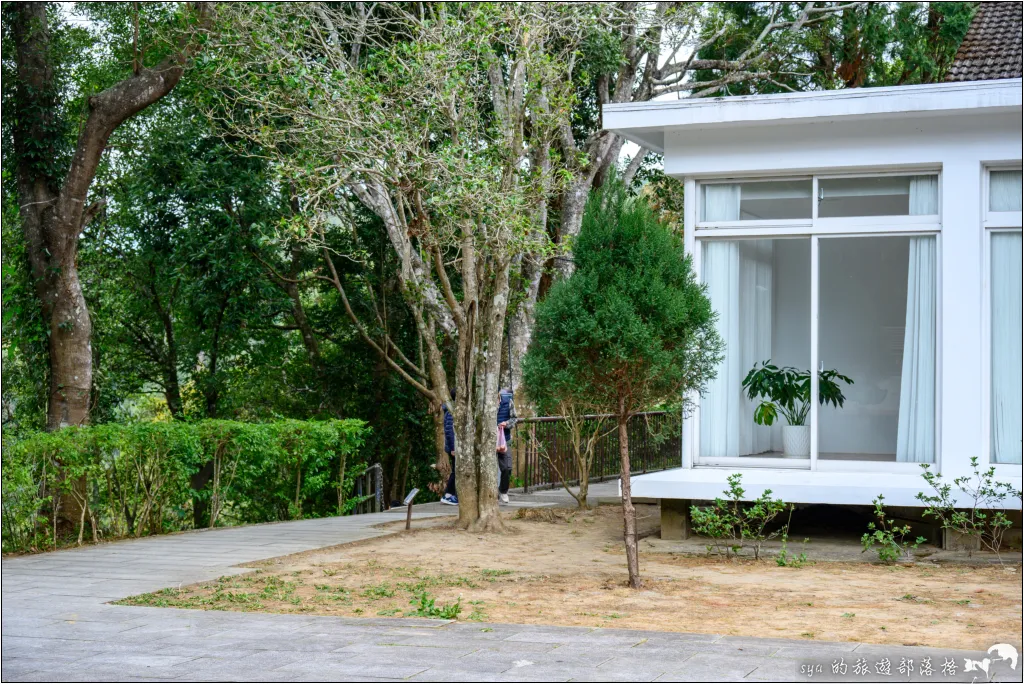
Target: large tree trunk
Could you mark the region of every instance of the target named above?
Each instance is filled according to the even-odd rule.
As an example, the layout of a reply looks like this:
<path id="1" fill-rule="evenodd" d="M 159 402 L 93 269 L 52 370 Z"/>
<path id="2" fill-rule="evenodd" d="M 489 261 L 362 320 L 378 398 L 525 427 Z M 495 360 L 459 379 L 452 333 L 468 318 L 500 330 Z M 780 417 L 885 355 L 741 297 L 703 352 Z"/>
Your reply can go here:
<path id="1" fill-rule="evenodd" d="M 493 258 L 483 258 L 476 252 L 471 235 L 464 242 L 463 253 L 464 323 L 460 330 L 456 371 L 457 394 L 455 419 L 458 444 L 456 462 L 456 478 L 459 500 L 459 526 L 472 531 L 503 531 L 504 527 L 497 502 L 498 470 L 496 449 L 497 427 L 497 410 L 504 324 L 508 301 L 510 265 Z"/>
<path id="2" fill-rule="evenodd" d="M 89 400 L 92 377 L 91 322 L 78 275 L 77 256 L 79 233 L 103 204 L 86 205 L 88 192 L 110 135 L 121 123 L 166 95 L 180 80 L 190 49 L 187 43 L 153 69 L 138 68 L 132 76 L 88 99 L 88 114 L 81 126 L 74 156 L 62 180 L 54 166 L 61 127 L 57 123 L 60 108 L 59 89 L 54 79 L 46 3 L 23 2 L 6 7 L 16 45 L 15 124 L 13 134 L 16 149 L 20 214 L 32 273 L 43 316 L 50 328 L 49 353 L 50 386 L 47 413 L 47 430 L 89 422 Z M 204 6 L 199 16 L 207 14 Z"/>
<path id="3" fill-rule="evenodd" d="M 42 315 L 49 327 L 49 387 L 46 426 L 48 430 L 89 423 L 92 382 L 91 322 L 78 274 L 77 257 L 79 234 L 103 204 L 87 205 L 88 193 L 110 136 L 121 123 L 166 95 L 180 80 L 189 51 L 187 42 L 153 69 L 138 68 L 132 76 L 87 99 L 88 113 L 81 126 L 74 154 L 62 179 L 57 164 L 62 126 L 58 123 L 61 109 L 60 88 L 55 82 L 46 3 L 23 2 L 6 4 L 3 10 L 10 25 L 15 44 L 16 79 L 12 85 L 15 121 L 13 129 L 17 167 L 19 211 L 31 271 Z M 78 496 L 64 496 L 57 506 L 72 525 L 81 518 L 84 491 Z M 85 488 L 83 480 L 75 488 Z"/>
<path id="4" fill-rule="evenodd" d="M 628 435 L 628 426 L 629 414 L 625 407 L 625 402 L 620 398 L 618 417 L 617 415 L 620 459 L 620 475 L 624 529 L 624 538 L 630 587 L 636 589 L 643 585 L 639 574 L 635 507 L 632 502 L 631 494 L 630 463 Z"/>

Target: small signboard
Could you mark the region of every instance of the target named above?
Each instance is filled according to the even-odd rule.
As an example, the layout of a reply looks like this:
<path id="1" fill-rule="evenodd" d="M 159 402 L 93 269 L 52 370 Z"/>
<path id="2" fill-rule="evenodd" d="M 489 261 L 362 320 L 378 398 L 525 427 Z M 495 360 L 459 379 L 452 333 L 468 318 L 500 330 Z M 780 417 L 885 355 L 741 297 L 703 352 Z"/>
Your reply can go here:
<path id="1" fill-rule="evenodd" d="M 413 488 L 404 500 L 402 505 L 410 505 L 420 490 L 417 488 Z"/>

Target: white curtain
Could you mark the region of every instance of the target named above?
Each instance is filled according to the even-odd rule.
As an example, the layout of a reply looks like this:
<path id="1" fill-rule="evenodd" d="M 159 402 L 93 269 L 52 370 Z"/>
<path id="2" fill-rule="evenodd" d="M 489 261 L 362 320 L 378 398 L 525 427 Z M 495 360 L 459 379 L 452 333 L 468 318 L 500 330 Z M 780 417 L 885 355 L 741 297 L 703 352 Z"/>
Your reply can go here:
<path id="1" fill-rule="evenodd" d="M 935 412 L 936 284 L 936 243 L 933 237 L 910 237 L 907 301 L 897 434 L 897 462 L 935 462 Z"/>
<path id="2" fill-rule="evenodd" d="M 704 279 L 714 308 L 719 314 L 718 331 L 726 346 L 725 357 L 701 402 L 700 417 L 700 456 L 705 457 L 730 457 L 770 451 L 770 428 L 756 425 L 753 421 L 754 403 L 746 399 L 742 384 L 743 379 L 756 362 L 768 360 L 771 356 L 772 280 L 773 245 L 771 240 L 743 240 L 739 241 L 710 241 L 705 243 L 703 254 Z M 714 217 L 728 216 L 725 200 L 716 196 Z M 711 218 L 708 220 L 731 220 L 727 218 Z M 735 197 L 737 215 L 739 195 Z"/>
<path id="3" fill-rule="evenodd" d="M 910 237 L 907 300 L 897 434 L 897 462 L 934 462 L 936 425 L 935 418 L 936 282 L 936 240 L 931 237 Z M 911 177 L 909 192 L 909 214 L 914 215 L 929 215 L 938 213 L 938 185 L 936 176 Z"/>
<path id="4" fill-rule="evenodd" d="M 991 236 L 991 372 L 992 383 L 991 406 L 991 437 L 993 462 L 1022 464 L 1022 352 L 1022 291 L 1024 287 L 1024 264 L 1022 260 L 1022 234 L 1018 232 L 994 232 Z M 1020 175 L 1018 171 L 1018 210 L 1020 206 Z"/>
<path id="5" fill-rule="evenodd" d="M 990 202 L 989 207 L 990 211 L 1001 212 L 1022 211 L 1022 171 L 991 171 L 990 176 Z"/>
<path id="6" fill-rule="evenodd" d="M 909 215 L 933 215 L 938 213 L 938 181 L 937 176 L 919 176 L 911 177 L 909 191 Z"/>
<path id="7" fill-rule="evenodd" d="M 738 184 L 710 184 L 704 186 L 704 221 L 735 221 L 740 219 L 741 188 Z"/>

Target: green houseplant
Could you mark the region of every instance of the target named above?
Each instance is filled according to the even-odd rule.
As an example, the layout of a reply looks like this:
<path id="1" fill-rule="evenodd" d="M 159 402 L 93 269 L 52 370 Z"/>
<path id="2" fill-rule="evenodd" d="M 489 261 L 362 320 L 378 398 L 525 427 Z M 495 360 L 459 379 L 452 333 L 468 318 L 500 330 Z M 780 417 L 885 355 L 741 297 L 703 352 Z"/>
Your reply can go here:
<path id="1" fill-rule="evenodd" d="M 753 401 L 761 400 L 754 412 L 755 424 L 770 426 L 776 421 L 781 413 L 788 424 L 783 431 L 784 452 L 786 456 L 803 457 L 809 455 L 809 427 L 806 423 L 810 408 L 811 379 L 810 372 L 790 367 L 777 367 L 769 360 L 755 365 L 744 379 L 742 385 L 746 389 L 748 398 Z M 837 408 L 843 407 L 845 400 L 839 381 L 852 386 L 854 380 L 833 369 L 818 371 L 818 398 L 822 405 L 831 404 Z"/>

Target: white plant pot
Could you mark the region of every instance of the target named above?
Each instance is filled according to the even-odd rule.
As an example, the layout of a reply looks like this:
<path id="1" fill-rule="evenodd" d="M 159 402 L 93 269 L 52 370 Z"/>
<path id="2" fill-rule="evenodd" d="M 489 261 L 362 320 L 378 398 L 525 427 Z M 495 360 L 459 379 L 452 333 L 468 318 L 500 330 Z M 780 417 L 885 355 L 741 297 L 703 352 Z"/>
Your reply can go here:
<path id="1" fill-rule="evenodd" d="M 784 456 L 790 458 L 808 458 L 810 454 L 810 426 L 797 426 L 785 425 L 783 428 L 783 448 Z"/>

